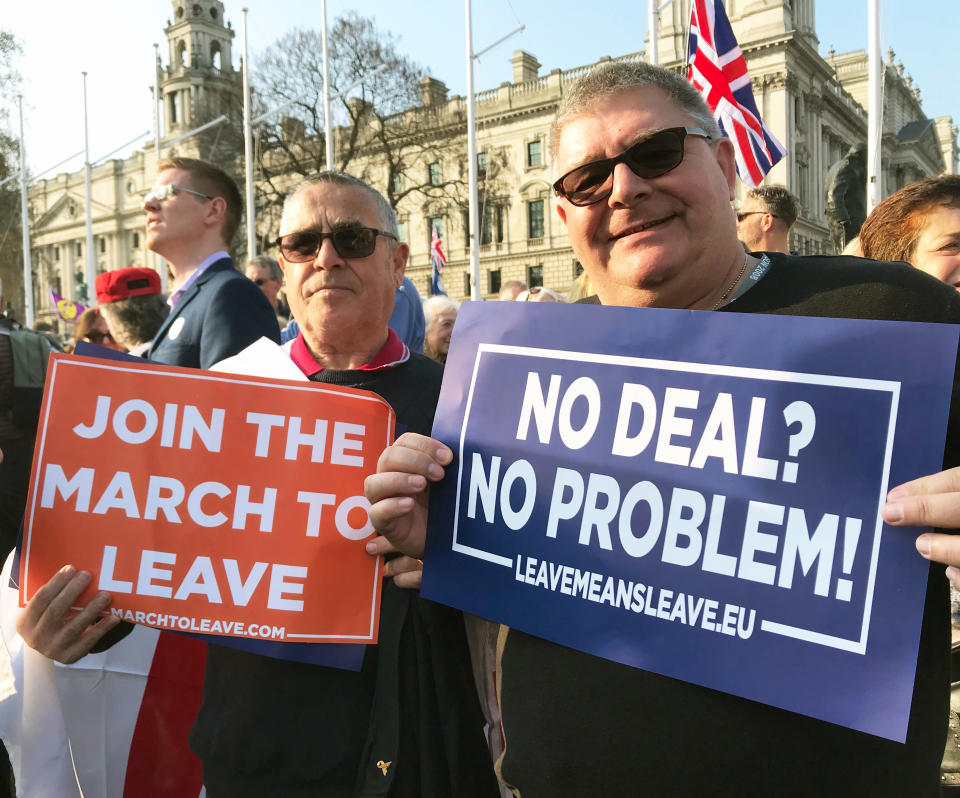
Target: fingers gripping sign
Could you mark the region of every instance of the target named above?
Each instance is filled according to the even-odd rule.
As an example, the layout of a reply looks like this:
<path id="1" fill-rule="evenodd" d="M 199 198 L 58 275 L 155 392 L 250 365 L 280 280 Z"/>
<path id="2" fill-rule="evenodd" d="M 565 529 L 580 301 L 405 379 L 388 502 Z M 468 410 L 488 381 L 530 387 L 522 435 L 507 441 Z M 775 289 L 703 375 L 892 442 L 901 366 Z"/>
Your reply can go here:
<path id="1" fill-rule="evenodd" d="M 445 468 L 453 461 L 453 453 L 447 446 L 429 437 L 406 432 L 380 455 L 376 474 L 367 477 L 365 484 L 365 496 L 370 503 L 369 516 L 374 529 L 390 541 L 397 550 L 416 558 L 421 557 L 424 547 L 430 482 L 437 482 L 444 478 Z M 368 544 L 367 552 L 376 553 L 375 542 Z"/>
<path id="2" fill-rule="evenodd" d="M 888 493 L 887 502 L 882 511 L 884 520 L 889 524 L 899 526 L 928 526 L 950 529 L 960 529 L 960 468 L 953 468 L 914 480 L 894 488 Z M 926 559 L 948 565 L 946 575 L 954 587 L 960 589 L 960 536 L 938 533 L 926 533 L 919 536 L 916 541 L 917 550 Z"/>
<path id="3" fill-rule="evenodd" d="M 17 623 L 17 630 L 27 645 L 49 658 L 67 664 L 75 662 L 90 652 L 100 639 L 118 624 L 120 619 L 115 616 L 100 617 L 111 603 L 110 593 L 98 592 L 83 609 L 76 613 L 70 609 L 89 584 L 92 575 L 67 565 L 39 590 L 25 608 Z"/>

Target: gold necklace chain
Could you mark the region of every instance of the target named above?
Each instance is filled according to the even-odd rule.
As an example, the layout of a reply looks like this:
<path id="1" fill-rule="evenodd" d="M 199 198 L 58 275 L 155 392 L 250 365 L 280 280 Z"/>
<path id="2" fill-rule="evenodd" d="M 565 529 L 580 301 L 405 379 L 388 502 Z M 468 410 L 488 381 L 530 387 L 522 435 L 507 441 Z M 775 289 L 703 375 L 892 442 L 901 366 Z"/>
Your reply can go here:
<path id="1" fill-rule="evenodd" d="M 748 261 L 748 256 L 745 252 L 744 261 L 734 281 L 731 283 L 711 309 L 713 311 L 717 310 L 725 301 L 733 289 L 738 284 L 745 273 Z"/>

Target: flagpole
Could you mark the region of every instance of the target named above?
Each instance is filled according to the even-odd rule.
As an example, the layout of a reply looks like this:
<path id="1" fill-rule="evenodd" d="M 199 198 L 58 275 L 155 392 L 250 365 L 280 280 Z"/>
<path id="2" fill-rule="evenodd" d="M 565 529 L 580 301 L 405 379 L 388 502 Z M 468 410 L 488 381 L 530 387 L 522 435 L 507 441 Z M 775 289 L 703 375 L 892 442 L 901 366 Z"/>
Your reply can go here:
<path id="1" fill-rule="evenodd" d="M 92 226 L 92 166 L 90 161 L 89 148 L 87 90 L 87 72 L 82 72 L 83 80 L 84 149 L 85 165 L 86 230 L 86 251 L 87 303 L 91 308 L 97 305 L 94 288 L 96 273 L 94 242 Z"/>
<path id="2" fill-rule="evenodd" d="M 156 164 L 161 161 L 161 106 L 162 100 L 160 90 L 160 79 L 161 63 L 159 53 L 159 45 L 154 43 L 154 143 Z M 168 290 L 167 268 L 162 258 L 149 250 L 147 250 L 149 260 L 145 265 L 153 264 L 153 268 L 159 273 L 161 281 L 161 290 L 165 295 Z"/>
<path id="3" fill-rule="evenodd" d="M 321 0 L 322 36 L 322 64 L 323 98 L 325 140 L 325 148 L 326 168 L 330 170 L 334 169 L 334 148 L 332 124 L 330 109 L 329 77 L 326 0 Z"/>
<path id="4" fill-rule="evenodd" d="M 647 6 L 648 18 L 648 35 L 649 39 L 648 52 L 648 60 L 651 65 L 659 65 L 658 41 L 659 37 L 658 0 L 648 0 Z"/>
<path id="5" fill-rule="evenodd" d="M 881 182 L 881 136 L 883 112 L 883 102 L 881 76 L 882 64 L 880 50 L 880 9 L 879 0 L 868 0 L 868 38 L 869 42 L 868 55 L 869 62 L 868 71 L 868 89 L 869 93 L 868 112 L 866 208 L 868 215 L 880 200 L 882 187 Z"/>
<path id="6" fill-rule="evenodd" d="M 34 308 L 31 255 L 28 205 L 24 131 L 22 105 L 22 96 L 18 96 L 20 145 L 20 179 L 22 240 L 25 302 L 24 309 L 26 326 L 32 329 L 34 325 Z"/>
<path id="7" fill-rule="evenodd" d="M 255 211 L 252 153 L 251 100 L 250 96 L 247 27 L 247 8 L 242 8 L 242 36 L 243 58 L 242 71 L 243 105 L 244 151 L 245 165 L 246 217 L 247 241 L 247 260 L 255 257 L 257 253 L 257 237 Z"/>
<path id="8" fill-rule="evenodd" d="M 478 203 L 477 146 L 475 120 L 475 106 L 471 0 L 465 0 L 466 23 L 467 85 L 467 114 L 468 160 L 469 214 L 469 227 L 471 299 L 475 301 L 480 300 L 479 287 L 479 250 L 477 244 L 478 216 Z"/>
<path id="9" fill-rule="evenodd" d="M 154 102 L 153 106 L 154 136 L 155 155 L 158 162 L 160 158 L 160 143 L 161 139 L 160 124 L 160 89 L 159 66 L 160 62 L 159 53 L 159 45 L 154 42 Z"/>

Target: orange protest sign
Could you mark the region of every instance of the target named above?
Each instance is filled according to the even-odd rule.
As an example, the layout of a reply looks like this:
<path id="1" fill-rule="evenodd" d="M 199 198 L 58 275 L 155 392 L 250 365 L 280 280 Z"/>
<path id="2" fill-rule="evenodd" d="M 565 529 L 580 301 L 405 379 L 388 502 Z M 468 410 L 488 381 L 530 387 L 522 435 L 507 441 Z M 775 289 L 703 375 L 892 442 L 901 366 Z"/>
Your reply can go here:
<path id="1" fill-rule="evenodd" d="M 66 563 L 91 572 L 94 578 L 77 605 L 82 606 L 100 589 L 113 594 L 111 611 L 132 622 L 169 629 L 295 642 L 376 642 L 379 617 L 380 560 L 365 553 L 364 542 L 372 536 L 362 484 L 393 435 L 394 413 L 385 401 L 371 392 L 313 383 L 260 379 L 149 364 L 135 364 L 53 354 L 42 408 L 25 523 L 20 578 L 22 605 Z"/>

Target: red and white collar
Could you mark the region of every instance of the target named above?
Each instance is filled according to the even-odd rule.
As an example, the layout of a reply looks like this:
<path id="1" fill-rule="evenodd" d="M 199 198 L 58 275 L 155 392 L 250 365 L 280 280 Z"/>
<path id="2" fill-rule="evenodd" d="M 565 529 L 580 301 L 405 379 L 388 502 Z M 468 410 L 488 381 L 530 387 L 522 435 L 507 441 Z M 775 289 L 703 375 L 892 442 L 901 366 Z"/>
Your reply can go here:
<path id="1" fill-rule="evenodd" d="M 375 371 L 393 367 L 409 360 L 410 356 L 410 351 L 408 347 L 397 335 L 394 330 L 388 328 L 388 337 L 386 342 L 376 355 L 367 363 L 354 370 L 367 371 Z M 294 363 L 308 378 L 325 369 L 315 359 L 305 343 L 302 330 L 292 342 L 288 351 L 290 357 Z"/>

